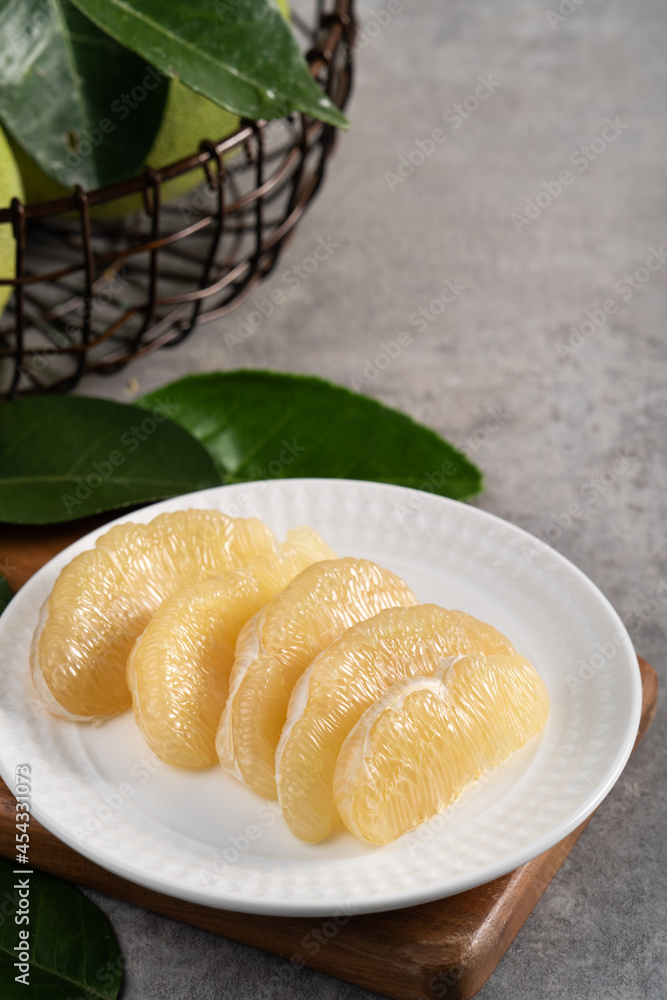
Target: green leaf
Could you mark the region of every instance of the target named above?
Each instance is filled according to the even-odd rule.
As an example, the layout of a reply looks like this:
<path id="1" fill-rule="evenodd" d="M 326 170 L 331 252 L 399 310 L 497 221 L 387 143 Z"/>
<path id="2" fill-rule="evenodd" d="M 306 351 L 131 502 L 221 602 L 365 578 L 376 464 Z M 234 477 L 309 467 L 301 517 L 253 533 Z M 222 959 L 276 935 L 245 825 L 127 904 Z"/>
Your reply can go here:
<path id="1" fill-rule="evenodd" d="M 38 872 L 14 874 L 12 863 L 0 857 L 0 894 L 4 918 L 0 923 L 0 994 L 4 1000 L 69 1000 L 115 1000 L 120 990 L 122 975 L 120 952 L 111 926 L 105 915 L 84 895 L 72 885 L 59 879 Z M 28 931 L 29 965 L 27 985 L 15 979 L 25 971 L 15 965 L 21 953 L 16 947 L 23 944 L 19 931 Z M 22 896 L 28 903 L 29 923 L 15 923 L 15 915 L 27 911 L 19 909 L 19 893 L 16 887 L 21 881 L 30 894 Z"/>
<path id="2" fill-rule="evenodd" d="M 130 177 L 143 166 L 160 126 L 168 91 L 168 81 L 132 52 L 121 46 L 65 0 L 0 0 L 0 35 L 3 53 L 0 62 L 0 117 L 8 132 L 44 173 L 68 189 L 78 183 L 90 189 Z"/>
<path id="3" fill-rule="evenodd" d="M 0 573 L 0 615 L 11 601 L 13 595 L 9 584 L 5 578 Z"/>
<path id="4" fill-rule="evenodd" d="M 70 520 L 102 511 L 143 503 L 220 484 L 220 478 L 207 451 L 185 431 L 166 417 L 177 416 L 177 406 L 166 399 L 145 419 L 139 418 L 135 407 L 95 398 L 48 396 L 23 399 L 0 407 L 0 520 L 16 523 L 44 524 Z"/>
<path id="5" fill-rule="evenodd" d="M 190 376 L 143 397 L 137 404 L 150 410 L 164 400 L 179 408 L 174 418 L 209 449 L 227 483 L 267 478 L 326 477 L 372 480 L 429 490 L 458 499 L 468 498 L 482 490 L 482 475 L 470 461 L 432 430 L 414 422 L 411 418 L 378 402 L 318 378 L 261 371 L 240 371 Z"/>
<path id="6" fill-rule="evenodd" d="M 282 117 L 296 109 L 338 127 L 347 127 L 347 120 L 314 81 L 294 36 L 274 0 L 244 0 L 240 3 L 224 0 L 124 0 L 72 0 L 78 8 L 119 42 L 136 52 L 167 76 L 178 78 L 189 87 L 230 111 L 252 119 Z"/>

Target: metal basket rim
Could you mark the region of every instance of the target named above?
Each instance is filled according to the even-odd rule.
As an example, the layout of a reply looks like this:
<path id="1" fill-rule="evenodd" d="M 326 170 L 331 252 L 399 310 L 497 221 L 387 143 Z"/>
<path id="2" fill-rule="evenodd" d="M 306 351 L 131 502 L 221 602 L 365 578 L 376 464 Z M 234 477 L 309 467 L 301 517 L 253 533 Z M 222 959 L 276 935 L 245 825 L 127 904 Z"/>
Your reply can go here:
<path id="1" fill-rule="evenodd" d="M 270 121 L 289 120 L 297 112 L 293 111 L 277 119 L 241 119 L 241 124 L 236 131 L 216 141 L 202 140 L 199 150 L 187 157 L 174 161 L 159 168 L 145 167 L 140 173 L 120 181 L 85 191 L 80 185 L 76 185 L 70 196 L 35 202 L 25 202 L 15 197 L 8 206 L 0 207 L 0 223 L 16 223 L 16 214 L 18 205 L 25 221 L 75 212 L 79 209 L 78 192 L 84 191 L 89 207 L 93 208 L 110 203 L 117 199 L 137 194 L 144 194 L 155 187 L 156 181 L 161 184 L 181 176 L 200 167 L 205 170 L 208 164 L 218 156 L 223 156 L 238 146 L 246 145 L 253 135 L 257 126 L 265 126 Z M 305 54 L 312 75 L 315 79 L 322 68 L 327 53 L 332 51 L 340 41 L 340 35 L 353 24 L 352 12 L 353 0 L 336 0 L 336 11 L 326 15 L 324 19 L 329 21 L 329 31 L 317 49 L 309 49 Z M 15 279 L 0 279 L 0 285 L 14 286 Z M 309 119 L 324 128 L 325 124 L 318 119 Z"/>

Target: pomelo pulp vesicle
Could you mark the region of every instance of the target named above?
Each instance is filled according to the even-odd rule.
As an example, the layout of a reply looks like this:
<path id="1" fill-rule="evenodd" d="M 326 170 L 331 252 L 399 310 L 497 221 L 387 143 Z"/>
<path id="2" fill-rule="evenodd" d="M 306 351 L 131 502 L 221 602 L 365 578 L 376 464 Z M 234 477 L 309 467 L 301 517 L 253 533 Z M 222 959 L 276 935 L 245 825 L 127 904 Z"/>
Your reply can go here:
<path id="1" fill-rule="evenodd" d="M 276 774 L 278 794 L 283 816 L 290 829 L 300 840 L 316 843 L 328 835 L 340 822 L 333 795 L 333 776 L 339 752 L 345 738 L 367 708 L 380 698 L 393 684 L 402 679 L 435 673 L 444 658 L 473 652 L 514 654 L 513 644 L 493 627 L 463 612 L 443 609 L 431 603 L 414 607 L 389 609 L 355 625 L 314 659 L 294 688 L 276 755 Z"/>
<path id="2" fill-rule="evenodd" d="M 408 586 L 396 575 L 368 560 L 346 558 L 320 562 L 303 571 L 243 628 L 237 642 L 235 661 L 230 681 L 230 692 L 215 743 L 221 765 L 259 794 L 268 798 L 276 798 L 275 755 L 293 687 L 314 657 L 356 622 L 372 616 L 384 608 L 416 605 L 416 598 Z"/>
<path id="3" fill-rule="evenodd" d="M 452 802 L 487 770 L 501 763 L 543 729 L 550 708 L 547 690 L 535 668 L 520 655 L 472 655 L 449 659 L 432 676 L 411 678 L 398 682 L 366 710 L 346 738 L 339 753 L 333 779 L 333 795 L 339 815 L 350 832 L 373 844 L 387 844 L 423 823 Z"/>
<path id="4" fill-rule="evenodd" d="M 276 558 L 257 556 L 244 566 L 177 592 L 163 603 L 135 644 L 128 661 L 127 675 L 137 723 L 151 749 L 164 763 L 191 768 L 201 768 L 217 762 L 215 735 L 227 696 L 236 640 L 243 625 L 305 568 L 318 560 L 335 558 L 335 554 L 313 529 L 302 527 L 290 530 Z"/>

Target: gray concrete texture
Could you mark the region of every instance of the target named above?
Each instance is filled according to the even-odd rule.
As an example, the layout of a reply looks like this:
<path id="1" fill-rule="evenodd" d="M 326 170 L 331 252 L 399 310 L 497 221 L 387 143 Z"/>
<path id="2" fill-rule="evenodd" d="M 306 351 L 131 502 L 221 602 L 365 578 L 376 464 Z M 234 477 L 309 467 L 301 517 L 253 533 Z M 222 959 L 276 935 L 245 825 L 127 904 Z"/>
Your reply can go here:
<path id="1" fill-rule="evenodd" d="M 402 1 L 398 11 L 362 36 L 348 135 L 343 137 L 323 190 L 266 285 L 236 315 L 200 330 L 178 349 L 150 357 L 108 380 L 88 378 L 81 391 L 126 400 L 186 373 L 249 366 L 320 374 L 402 408 L 464 448 L 486 473 L 486 492 L 474 502 L 547 540 L 580 567 L 610 598 L 629 628 L 637 650 L 663 672 L 666 604 L 654 600 L 662 579 L 667 581 L 665 460 L 666 374 L 664 322 L 667 302 L 666 88 L 667 8 L 656 0 L 505 0 Z M 532 1000 L 566 995 L 571 1000 L 662 999 L 667 977 L 664 711 L 660 711 L 648 736 L 481 994 L 482 1000 Z M 124 1000 L 195 996 L 199 999 L 319 996 L 333 1000 L 360 1000 L 374 994 L 306 970 L 288 980 L 278 959 L 95 895 L 112 920 L 126 958 Z M 340 244 L 253 335 L 230 349 L 224 337 L 289 272 L 310 255 L 320 237 Z M 387 368 L 375 374 L 373 358 L 406 329 L 414 339 Z M 458 292 L 437 316 L 430 307 L 448 280 Z M 360 7 L 361 28 L 388 6 L 379 0 Z"/>

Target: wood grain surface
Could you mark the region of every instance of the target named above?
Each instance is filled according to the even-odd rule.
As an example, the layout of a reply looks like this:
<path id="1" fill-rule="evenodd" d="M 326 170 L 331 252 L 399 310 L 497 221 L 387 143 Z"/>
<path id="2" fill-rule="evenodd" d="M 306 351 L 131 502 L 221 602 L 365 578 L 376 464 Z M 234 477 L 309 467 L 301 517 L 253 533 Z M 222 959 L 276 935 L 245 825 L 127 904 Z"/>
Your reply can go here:
<path id="1" fill-rule="evenodd" d="M 102 869 L 60 842 L 35 820 L 30 821 L 30 859 L 32 866 L 167 916 L 285 958 L 294 964 L 285 966 L 286 976 L 295 971 L 293 965 L 304 965 L 400 1000 L 468 1000 L 481 989 L 586 827 L 588 820 L 548 851 L 505 876 L 455 896 L 414 907 L 377 914 L 353 916 L 335 914 L 328 918 L 291 918 L 236 913 L 189 903 L 135 885 Z M 58 529 L 10 529 L 0 526 L 0 560 L 12 568 L 3 570 L 16 590 L 42 563 L 96 524 L 89 521 Z M 643 687 L 642 717 L 635 747 L 648 729 L 656 709 L 658 681 L 654 669 L 640 657 L 639 664 Z M 13 859 L 15 826 L 14 796 L 0 781 L 0 854 Z"/>

